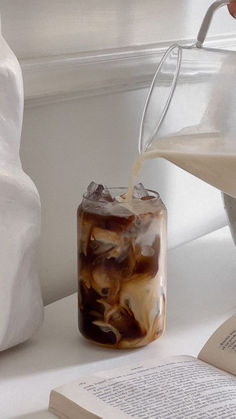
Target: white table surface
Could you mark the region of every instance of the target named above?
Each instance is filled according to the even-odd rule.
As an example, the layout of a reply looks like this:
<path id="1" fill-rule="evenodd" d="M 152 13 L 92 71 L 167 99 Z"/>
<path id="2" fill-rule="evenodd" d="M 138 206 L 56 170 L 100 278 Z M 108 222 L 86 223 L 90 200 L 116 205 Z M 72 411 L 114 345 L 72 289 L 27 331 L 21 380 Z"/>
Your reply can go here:
<path id="1" fill-rule="evenodd" d="M 69 381 L 75 380 L 82 375 L 90 374 L 96 371 L 130 363 L 151 357 L 162 358 L 169 355 L 180 354 L 196 355 L 206 340 L 219 324 L 236 311 L 236 251 L 227 227 L 183 246 L 169 251 L 168 264 L 168 292 L 167 315 L 167 330 L 163 337 L 144 348 L 133 350 L 117 350 L 101 348 L 86 341 L 79 335 L 77 327 L 77 299 L 75 294 L 48 305 L 45 309 L 45 320 L 42 328 L 31 341 L 0 353 L 0 419 L 10 418 L 25 419 L 51 419 L 55 417 L 47 411 L 49 395 L 51 389 Z"/>

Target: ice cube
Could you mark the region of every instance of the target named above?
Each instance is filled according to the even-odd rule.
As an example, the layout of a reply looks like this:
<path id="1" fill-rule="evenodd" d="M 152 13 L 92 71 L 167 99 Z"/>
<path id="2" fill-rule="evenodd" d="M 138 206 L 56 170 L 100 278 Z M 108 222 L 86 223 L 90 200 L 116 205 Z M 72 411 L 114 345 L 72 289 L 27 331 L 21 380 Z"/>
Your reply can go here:
<path id="1" fill-rule="evenodd" d="M 138 183 L 138 184 L 134 186 L 133 197 L 136 198 L 140 199 L 148 197 L 149 195 L 148 191 L 147 191 L 142 183 Z"/>
<path id="2" fill-rule="evenodd" d="M 101 184 L 98 184 L 92 181 L 89 185 L 87 189 L 87 191 L 86 198 L 91 199 L 96 201 L 109 202 L 113 202 L 114 200 L 111 195 L 108 188 L 105 186 Z"/>
<path id="3" fill-rule="evenodd" d="M 151 246 L 145 245 L 141 247 L 141 255 L 145 257 L 150 257 L 154 256 L 155 252 L 153 248 Z"/>
<path id="4" fill-rule="evenodd" d="M 117 245 L 119 244 L 121 239 L 119 233 L 114 231 L 103 229 L 98 227 L 94 227 L 93 232 L 92 230 L 92 235 L 95 240 L 100 242 L 114 244 L 112 245 Z"/>
<path id="5" fill-rule="evenodd" d="M 112 202 L 116 199 L 114 198 L 113 198 L 109 190 L 105 185 L 104 188 L 102 192 L 102 200 L 109 202 Z"/>
<path id="6" fill-rule="evenodd" d="M 105 243 L 94 240 L 91 240 L 90 243 L 90 248 L 93 254 L 94 255 L 98 256 L 102 255 L 106 255 L 109 252 L 114 249 L 115 246 L 110 243 Z"/>
<path id="7" fill-rule="evenodd" d="M 121 194 L 121 196 L 119 195 L 115 197 L 115 201 L 119 203 L 124 203 L 124 198 Z"/>
<path id="8" fill-rule="evenodd" d="M 102 195 L 103 189 L 104 191 L 104 186 L 102 184 L 98 184 L 93 181 L 88 185 L 87 189 L 86 198 L 94 200 L 100 200 Z"/>

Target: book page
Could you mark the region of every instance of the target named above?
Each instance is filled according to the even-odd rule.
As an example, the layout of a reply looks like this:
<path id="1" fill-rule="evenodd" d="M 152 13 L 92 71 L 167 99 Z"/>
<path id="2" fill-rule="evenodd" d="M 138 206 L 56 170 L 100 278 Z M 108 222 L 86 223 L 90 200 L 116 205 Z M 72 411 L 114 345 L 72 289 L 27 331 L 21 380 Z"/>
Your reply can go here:
<path id="1" fill-rule="evenodd" d="M 236 375 L 236 314 L 222 324 L 213 334 L 209 339 L 200 352 L 198 358 L 219 368 L 232 374 Z"/>
<path id="2" fill-rule="evenodd" d="M 92 412 L 91 418 L 96 417 L 107 419 L 139 418 L 144 419 L 169 419 L 184 418 L 188 419 L 205 418 L 235 419 L 236 405 L 236 378 L 209 365 L 195 358 L 184 356 L 170 358 L 161 362 L 156 360 L 150 361 L 137 365 L 103 372 L 63 386 L 55 390 L 51 394 L 50 406 L 52 411 L 63 411 L 66 418 L 73 419 L 89 417 L 81 415 L 81 410 L 69 412 L 68 405 L 65 412 L 62 399 L 60 405 L 60 395 L 72 401 L 73 407 L 80 406 L 86 411 Z"/>

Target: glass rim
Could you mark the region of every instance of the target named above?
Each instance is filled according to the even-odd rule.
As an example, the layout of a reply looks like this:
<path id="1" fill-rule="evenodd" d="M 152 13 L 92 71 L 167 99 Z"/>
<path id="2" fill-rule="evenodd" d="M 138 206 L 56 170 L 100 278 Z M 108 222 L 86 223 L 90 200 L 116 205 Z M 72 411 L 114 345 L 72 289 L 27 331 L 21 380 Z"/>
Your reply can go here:
<path id="1" fill-rule="evenodd" d="M 115 202 L 117 202 L 117 204 L 122 205 L 126 203 L 126 201 L 122 202 L 114 201 L 101 201 L 93 199 L 90 198 L 86 196 L 87 192 L 83 193 L 83 199 L 84 199 L 90 202 L 96 203 L 107 204 Z M 155 200 L 159 200 L 161 199 L 160 194 L 156 191 L 151 189 L 147 189 L 145 188 L 146 191 L 154 195 Z M 107 189 L 110 191 L 115 190 L 128 191 L 128 187 L 108 187 L 107 185 Z M 136 200 L 136 202 L 145 202 L 145 199 L 142 200 L 141 198 L 135 198 Z M 147 200 L 148 203 L 151 200 Z"/>

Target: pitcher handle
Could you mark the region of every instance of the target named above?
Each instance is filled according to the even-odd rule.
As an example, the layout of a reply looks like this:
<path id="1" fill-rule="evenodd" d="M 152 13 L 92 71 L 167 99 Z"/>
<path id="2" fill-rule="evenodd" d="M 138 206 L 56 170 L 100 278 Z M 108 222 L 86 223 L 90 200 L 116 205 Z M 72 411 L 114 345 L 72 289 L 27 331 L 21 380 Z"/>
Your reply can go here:
<path id="1" fill-rule="evenodd" d="M 230 0 L 218 0 L 211 4 L 211 5 L 208 9 L 201 25 L 199 32 L 198 31 L 197 41 L 195 45 L 196 47 L 201 48 L 201 47 L 204 42 L 210 25 L 214 14 L 217 9 L 223 6 L 228 5 L 230 4 Z"/>

